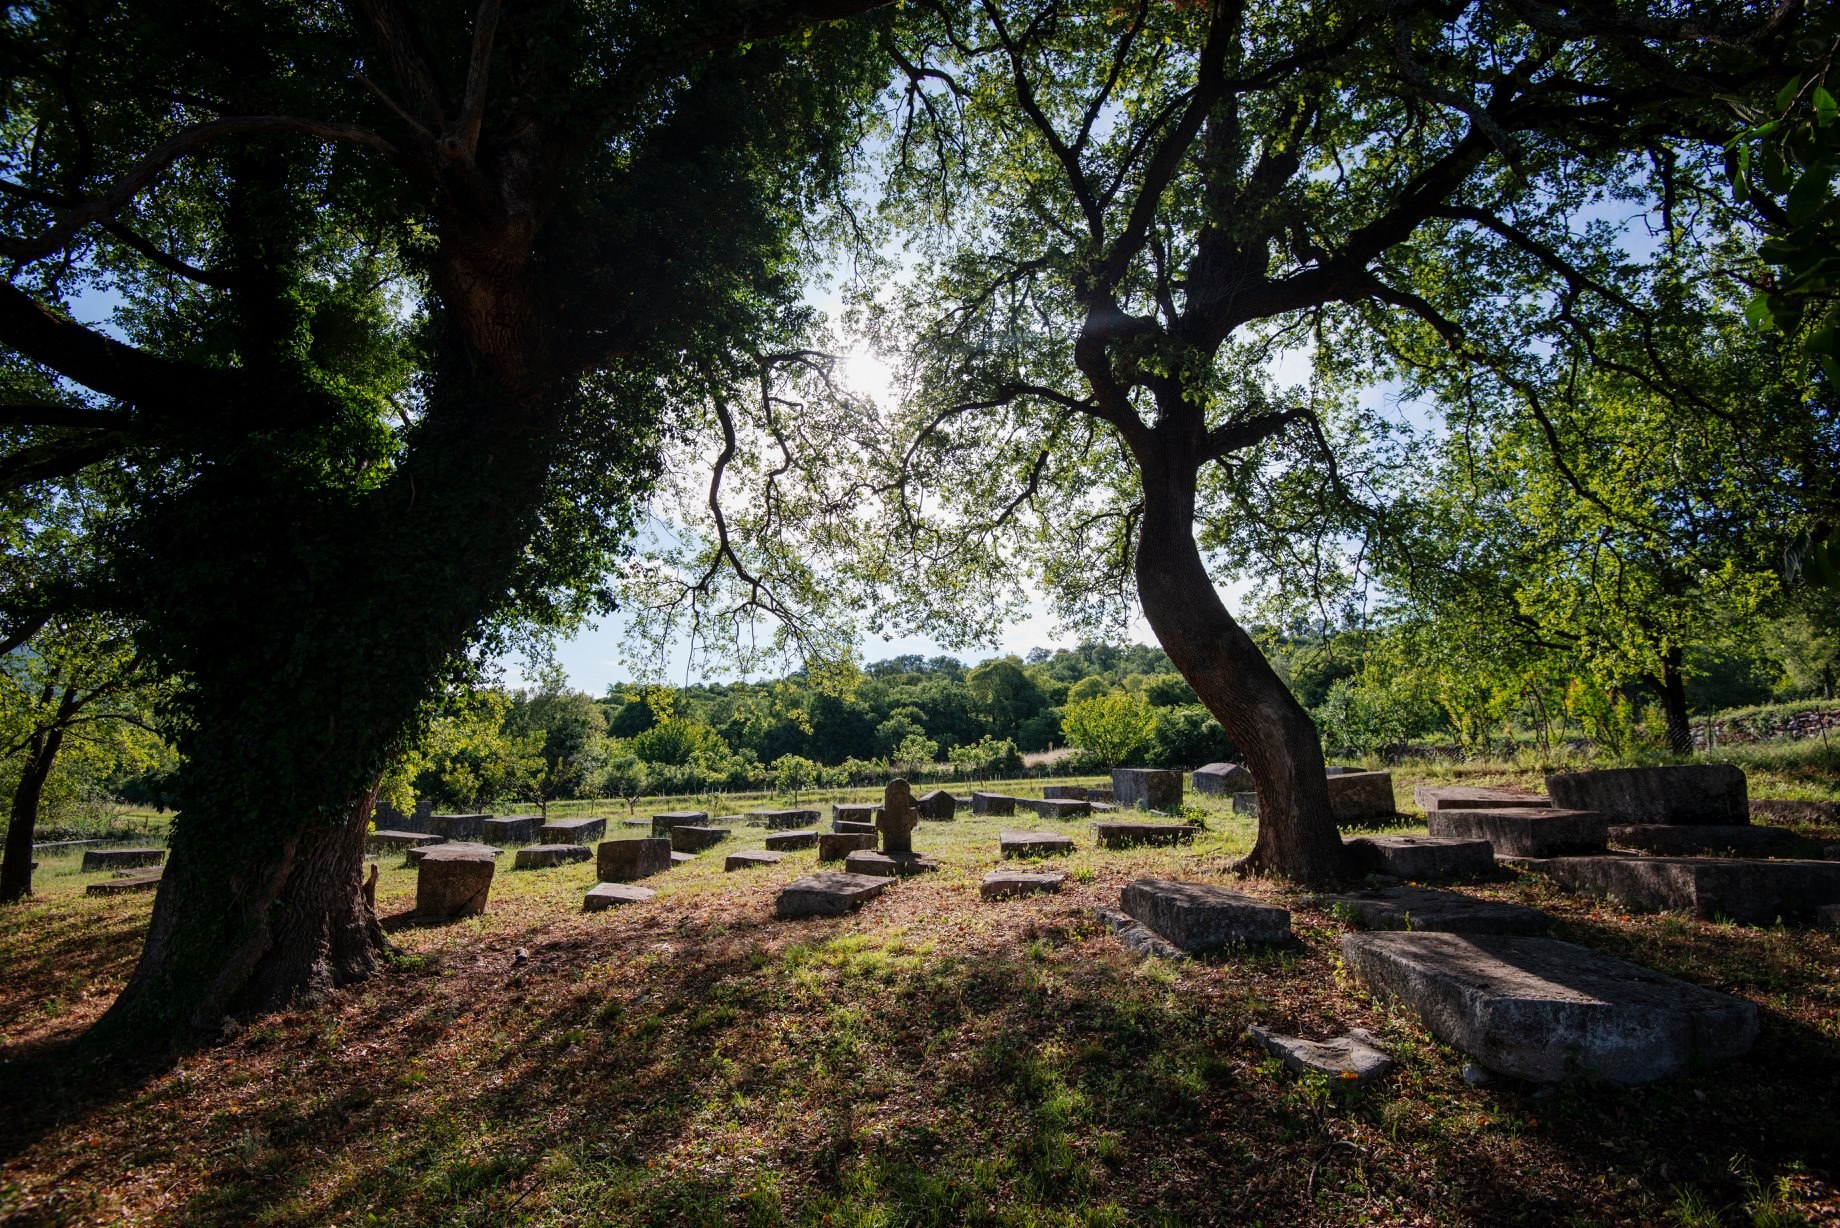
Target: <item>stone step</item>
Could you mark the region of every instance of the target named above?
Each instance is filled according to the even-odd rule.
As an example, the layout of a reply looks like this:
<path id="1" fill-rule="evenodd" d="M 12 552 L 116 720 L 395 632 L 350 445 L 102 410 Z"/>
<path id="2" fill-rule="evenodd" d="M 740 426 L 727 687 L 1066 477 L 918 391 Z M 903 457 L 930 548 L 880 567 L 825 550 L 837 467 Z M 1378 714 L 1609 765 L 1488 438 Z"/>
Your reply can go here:
<path id="1" fill-rule="evenodd" d="M 778 852 L 754 850 L 729 853 L 725 859 L 724 868 L 725 872 L 733 872 L 746 869 L 770 866 L 782 861 L 784 855 Z"/>
<path id="2" fill-rule="evenodd" d="M 541 844 L 527 846 L 518 850 L 514 859 L 513 869 L 534 869 L 549 868 L 593 859 L 594 855 L 585 845 L 572 844 Z"/>
<path id="3" fill-rule="evenodd" d="M 1553 919 L 1539 909 L 1442 890 L 1411 886 L 1398 886 L 1379 890 L 1323 896 L 1319 902 L 1361 929 L 1379 931 L 1430 931 L 1481 934 L 1536 935 L 1550 931 Z"/>
<path id="4" fill-rule="evenodd" d="M 1731 764 L 1692 764 L 1559 773 L 1546 777 L 1546 785 L 1556 807 L 1596 811 L 1618 824 L 1691 824 L 1742 825 L 1749 822 L 1747 783 L 1744 771 Z"/>
<path id="5" fill-rule="evenodd" d="M 766 848 L 770 850 L 783 851 L 799 850 L 816 848 L 820 834 L 815 830 L 775 832 L 767 835 L 764 840 Z"/>
<path id="6" fill-rule="evenodd" d="M 1196 830 L 1192 825 L 1181 823 L 1164 823 L 1105 820 L 1090 824 L 1097 843 L 1103 848 L 1118 849 L 1139 845 L 1163 847 L 1192 843 Z"/>
<path id="7" fill-rule="evenodd" d="M 1371 990 L 1398 998 L 1413 1008 L 1430 1031 L 1497 1073 L 1542 1083 L 1583 1077 L 1630 1085 L 1674 1075 L 1695 1062 L 1730 1059 L 1749 1051 L 1759 1035 L 1759 1014 L 1754 1004 L 1567 943 L 1545 938 L 1415 932 L 1347 934 L 1342 943 L 1346 964 Z"/>
<path id="8" fill-rule="evenodd" d="M 1029 894 L 1058 892 L 1067 877 L 1064 872 L 1026 872 L 1010 870 L 992 870 L 983 877 L 980 886 L 980 897 L 985 900 L 994 900 Z"/>
<path id="9" fill-rule="evenodd" d="M 782 919 L 843 915 L 880 895 L 893 879 L 829 870 L 801 878 L 786 885 L 778 894 L 775 907 L 776 916 Z"/>
<path id="10" fill-rule="evenodd" d="M 1709 855 L 1733 857 L 1793 857 L 1805 854 L 1810 842 L 1783 828 L 1764 825 L 1695 825 L 1642 824 L 1638 825 L 1613 825 L 1608 828 L 1608 842 L 1612 846 L 1658 855 Z"/>
<path id="11" fill-rule="evenodd" d="M 1287 941 L 1291 936 L 1289 911 L 1225 888 L 1207 884 L 1156 879 L 1139 879 L 1127 884 L 1120 893 L 1122 910 L 1180 949 L 1191 952 L 1205 952 L 1227 946 L 1264 945 Z"/>
<path id="12" fill-rule="evenodd" d="M 1440 810 L 1545 807 L 1552 805 L 1549 797 L 1519 793 L 1507 790 L 1464 786 L 1443 786 L 1422 785 L 1415 787 L 1413 795 L 1415 805 L 1427 812 Z"/>
<path id="13" fill-rule="evenodd" d="M 1821 906 L 1840 902 L 1840 863 L 1811 860 L 1755 860 L 1723 858 L 1601 856 L 1546 859 L 1533 867 L 1571 890 L 1608 899 L 1635 912 L 1683 911 L 1705 920 L 1726 918 L 1743 923 L 1769 925 L 1779 919 L 1812 918 Z"/>
<path id="14" fill-rule="evenodd" d="M 626 883 L 607 882 L 598 884 L 587 892 L 584 901 L 584 911 L 589 912 L 605 910 L 627 904 L 643 902 L 654 898 L 658 892 L 652 889 Z"/>
<path id="15" fill-rule="evenodd" d="M 1437 836 L 1373 836 L 1346 840 L 1345 846 L 1357 871 L 1364 874 L 1382 874 L 1404 879 L 1420 881 L 1461 878 L 1492 874 L 1496 871 L 1493 846 L 1486 840 Z"/>
<path id="16" fill-rule="evenodd" d="M 1489 841 L 1497 856 L 1546 857 L 1602 852 L 1606 847 L 1608 821 L 1600 814 L 1592 811 L 1532 807 L 1473 810 L 1446 810 L 1429 813 L 1426 820 L 1432 836 Z"/>
<path id="17" fill-rule="evenodd" d="M 1004 857 L 1028 857 L 1065 854 L 1074 852 L 1074 843 L 1071 837 L 1064 834 L 1053 832 L 1004 830 L 999 833 L 1000 854 Z"/>

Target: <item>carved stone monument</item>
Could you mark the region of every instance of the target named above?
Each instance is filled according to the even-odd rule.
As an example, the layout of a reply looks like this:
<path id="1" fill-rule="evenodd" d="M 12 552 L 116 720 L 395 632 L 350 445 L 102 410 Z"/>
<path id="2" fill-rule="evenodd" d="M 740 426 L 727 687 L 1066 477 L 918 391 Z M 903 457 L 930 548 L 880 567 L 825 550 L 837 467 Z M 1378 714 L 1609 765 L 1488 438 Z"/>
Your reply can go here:
<path id="1" fill-rule="evenodd" d="M 877 826 L 881 834 L 882 852 L 889 856 L 912 855 L 912 833 L 919 822 L 919 815 L 908 782 L 903 778 L 896 778 L 887 785 L 882 810 L 877 819 Z"/>

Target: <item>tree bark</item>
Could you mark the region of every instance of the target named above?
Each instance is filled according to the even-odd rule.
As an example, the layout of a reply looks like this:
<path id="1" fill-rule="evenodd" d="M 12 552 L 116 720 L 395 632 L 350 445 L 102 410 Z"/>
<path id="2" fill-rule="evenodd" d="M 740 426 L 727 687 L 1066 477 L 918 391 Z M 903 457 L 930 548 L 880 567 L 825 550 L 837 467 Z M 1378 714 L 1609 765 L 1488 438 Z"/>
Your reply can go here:
<path id="1" fill-rule="evenodd" d="M 0 857 L 0 903 L 14 902 L 32 895 L 33 849 L 36 827 L 44 786 L 55 763 L 65 732 L 61 723 L 36 732 L 29 743 L 26 756 L 21 766 L 21 775 L 12 800 L 4 852 Z"/>
<path id="2" fill-rule="evenodd" d="M 1347 857 L 1331 813 L 1323 754 L 1314 723 L 1220 599 L 1194 538 L 1195 464 L 1177 448 L 1162 444 L 1139 453 L 1143 474 L 1144 507 L 1136 559 L 1136 583 L 1145 614 L 1169 658 L 1243 754 L 1260 792 L 1258 834 L 1253 851 L 1239 864 L 1244 871 L 1269 874 L 1312 886 L 1339 882 L 1347 873 Z"/>
<path id="3" fill-rule="evenodd" d="M 1682 668 L 1684 653 L 1679 647 L 1668 647 L 1663 654 L 1660 676 L 1651 680 L 1659 693 L 1665 717 L 1668 748 L 1674 755 L 1691 756 L 1695 748 L 1685 691 Z"/>

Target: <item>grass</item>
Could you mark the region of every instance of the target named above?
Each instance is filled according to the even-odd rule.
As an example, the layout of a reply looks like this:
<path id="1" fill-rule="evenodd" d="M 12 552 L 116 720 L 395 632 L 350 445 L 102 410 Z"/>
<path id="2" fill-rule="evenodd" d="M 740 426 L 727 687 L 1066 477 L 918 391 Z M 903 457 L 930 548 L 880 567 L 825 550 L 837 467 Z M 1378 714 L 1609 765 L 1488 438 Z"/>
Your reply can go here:
<path id="1" fill-rule="evenodd" d="M 938 874 L 900 884 L 852 918 L 773 922 L 773 891 L 814 864 L 809 852 L 772 867 L 724 875 L 722 853 L 761 845 L 757 827 L 656 880 L 657 899 L 604 914 L 580 913 L 592 866 L 499 872 L 487 915 L 445 925 L 409 924 L 414 874 L 385 859 L 378 905 L 405 957 L 386 975 L 311 1008 L 272 1015 L 168 1068 L 114 1082 L 62 1059 L 62 1046 L 100 1013 L 132 969 L 149 897 L 86 898 L 77 854 L 47 855 L 38 898 L 0 920 L 0 1222 L 22 1224 L 756 1225 L 1645 1224 L 1802 1224 L 1840 1217 L 1840 937 L 1803 927 L 1748 928 L 1670 916 L 1627 916 L 1521 877 L 1465 888 L 1552 911 L 1564 937 L 1758 1002 L 1765 1032 L 1751 1056 L 1640 1089 L 1463 1082 L 1464 1057 L 1431 1037 L 1408 1011 L 1366 995 L 1340 967 L 1340 920 L 1271 882 L 1244 888 L 1293 907 L 1295 947 L 1186 963 L 1134 962 L 1088 913 L 1144 873 L 1225 882 L 1253 827 L 1210 798 L 1193 848 L 1103 853 L 1079 839 L 1063 894 L 985 905 L 975 891 L 1002 827 L 1054 825 L 1052 820 L 969 817 L 922 825 L 916 843 L 945 864 Z M 1377 1033 L 1401 1062 L 1389 1078 L 1363 1091 L 1290 1076 L 1244 1038 L 1250 1023 L 1319 1038 L 1356 1025 Z M 1503 764 L 1466 781 L 1538 787 L 1537 773 Z M 1399 798 L 1440 770 L 1395 772 Z"/>

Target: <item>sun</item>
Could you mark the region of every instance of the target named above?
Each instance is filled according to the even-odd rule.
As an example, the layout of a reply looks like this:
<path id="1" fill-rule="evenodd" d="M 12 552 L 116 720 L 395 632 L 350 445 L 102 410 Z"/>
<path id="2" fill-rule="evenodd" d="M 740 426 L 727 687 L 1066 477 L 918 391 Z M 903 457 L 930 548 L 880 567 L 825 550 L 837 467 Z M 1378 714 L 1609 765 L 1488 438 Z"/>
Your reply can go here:
<path id="1" fill-rule="evenodd" d="M 874 352 L 865 348 L 854 350 L 843 356 L 838 371 L 839 381 L 848 391 L 883 405 L 893 399 L 895 382 L 892 368 Z"/>

